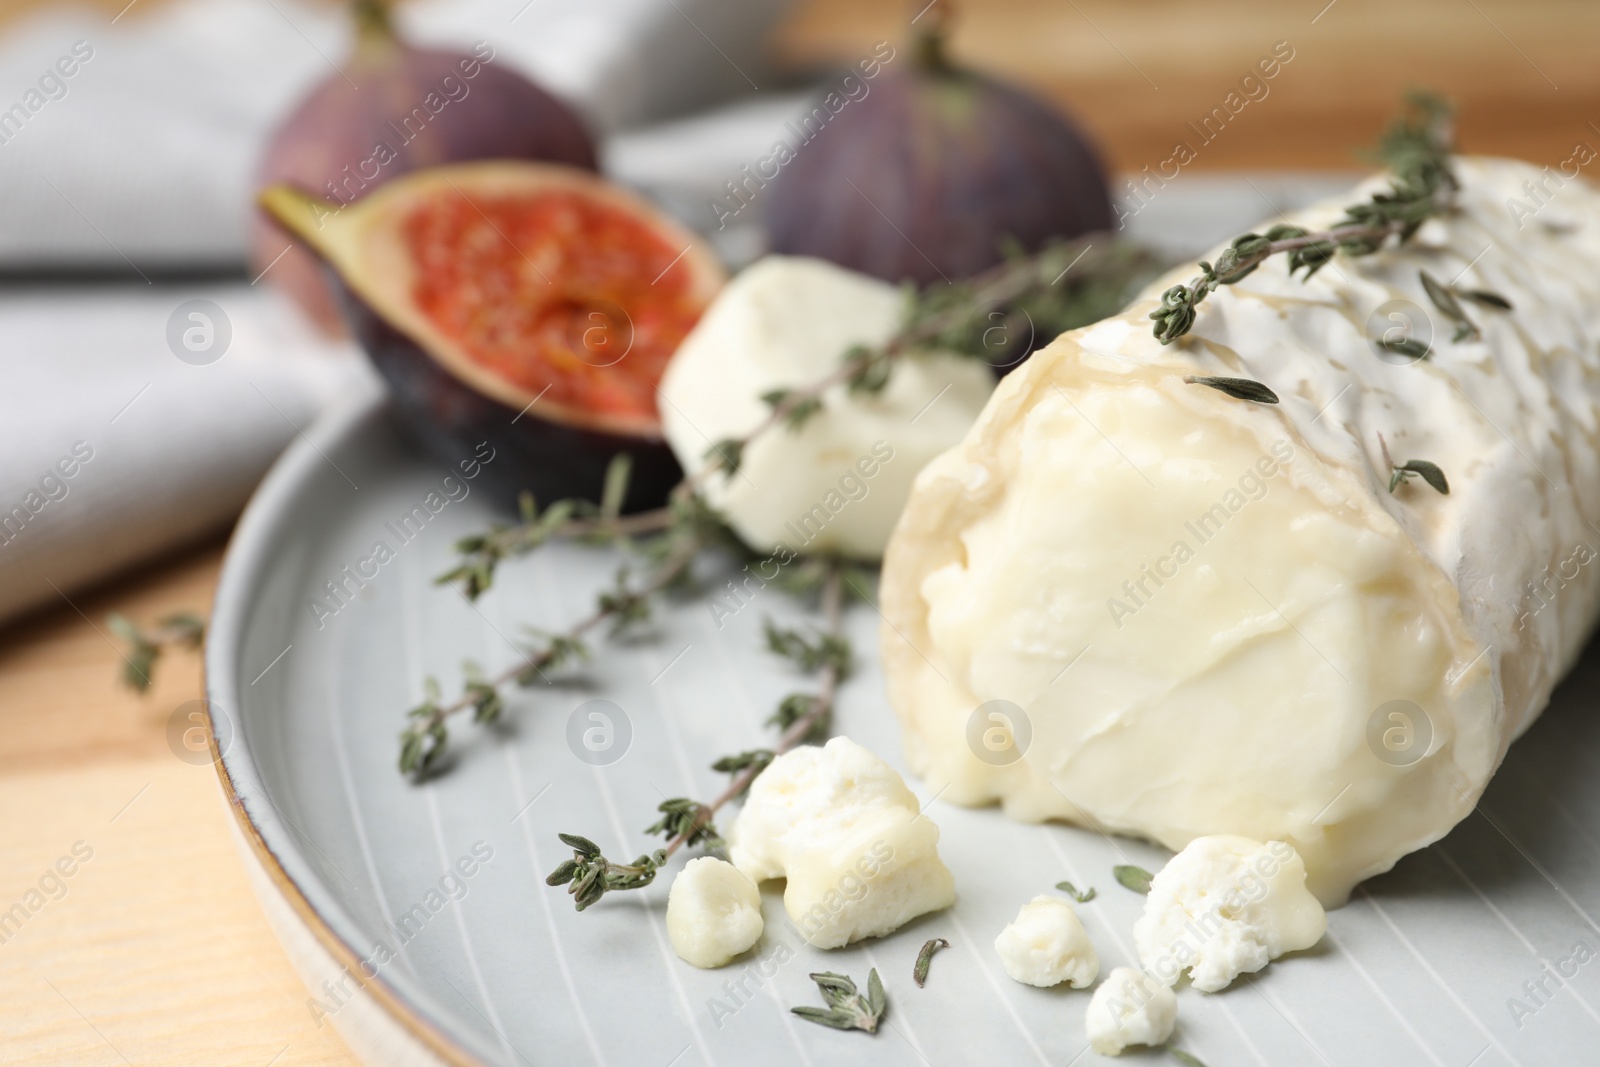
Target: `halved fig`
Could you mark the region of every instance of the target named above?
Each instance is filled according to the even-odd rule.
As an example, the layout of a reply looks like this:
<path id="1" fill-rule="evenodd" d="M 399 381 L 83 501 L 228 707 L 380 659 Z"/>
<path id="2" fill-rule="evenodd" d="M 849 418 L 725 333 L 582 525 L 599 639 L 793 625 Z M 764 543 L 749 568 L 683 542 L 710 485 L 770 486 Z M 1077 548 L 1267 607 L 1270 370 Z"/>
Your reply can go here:
<path id="1" fill-rule="evenodd" d="M 657 506 L 682 474 L 664 440 L 657 410 L 657 385 L 669 358 L 725 280 L 723 268 L 698 239 L 637 197 L 587 172 L 553 164 L 491 161 L 431 168 L 399 178 L 351 205 L 326 201 L 287 185 L 271 186 L 260 195 L 263 208 L 323 258 L 341 283 L 352 330 L 386 379 L 398 410 L 425 446 L 453 466 L 486 440 L 497 452 L 484 471 L 500 488 L 531 491 L 542 501 L 571 497 L 598 500 L 609 460 L 620 451 L 632 454 L 633 475 L 624 510 Z"/>

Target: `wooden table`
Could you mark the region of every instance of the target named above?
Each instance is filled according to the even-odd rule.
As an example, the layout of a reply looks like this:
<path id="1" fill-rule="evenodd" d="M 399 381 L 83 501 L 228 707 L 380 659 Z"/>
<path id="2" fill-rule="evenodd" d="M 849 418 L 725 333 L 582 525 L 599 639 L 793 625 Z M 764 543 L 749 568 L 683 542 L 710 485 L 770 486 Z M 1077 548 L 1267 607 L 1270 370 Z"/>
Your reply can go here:
<path id="1" fill-rule="evenodd" d="M 199 657 L 182 652 L 159 666 L 151 692 L 139 697 L 117 682 L 122 655 L 105 632 L 104 615 L 114 610 L 144 621 L 181 608 L 208 612 L 223 552 L 218 541 L 8 627 L 0 643 L 0 914 L 17 904 L 37 905 L 20 928 L 0 926 L 0 1062 L 106 1065 L 127 1064 L 349 1065 L 355 1062 L 330 1026 L 316 1027 L 306 1005 L 307 995 L 259 910 L 229 834 L 228 819 L 212 766 L 181 761 L 167 745 L 168 720 L 176 709 L 200 695 Z M 73 875 L 58 881 L 44 877 L 64 856 Z"/>
<path id="2" fill-rule="evenodd" d="M 0 911 L 38 901 L 21 930 L 0 935 L 0 1058 L 10 1063 L 298 1065 L 354 1062 L 331 1028 L 314 1025 L 304 991 L 258 910 L 233 847 L 213 770 L 179 760 L 167 746 L 168 718 L 201 691 L 197 656 L 183 653 L 161 665 L 153 691 L 138 697 L 116 683 L 121 655 L 105 634 L 104 616 L 113 609 L 145 622 L 177 608 L 208 611 L 223 548 L 216 541 L 145 568 L 139 575 L 51 608 L 0 633 Z M 1218 0 L 1209 4 L 1124 0 L 967 0 L 953 43 L 957 56 L 1028 83 L 1077 111 L 1117 167 L 1132 170 L 1164 160 L 1189 119 L 1199 119 L 1278 39 L 1291 41 L 1296 58 L 1196 161 L 1196 167 L 1346 166 L 1353 147 L 1370 142 L 1406 84 L 1430 84 L 1457 96 L 1466 146 L 1558 163 L 1579 139 L 1600 146 L 1600 66 L 1593 62 L 1600 7 L 1587 0 L 1512 3 L 1502 0 Z M 818 67 L 852 59 L 878 39 L 900 40 L 909 7 L 900 0 L 806 0 L 774 40 L 778 55 L 791 64 Z M 49 899 L 28 895 L 77 842 L 92 853 Z"/>

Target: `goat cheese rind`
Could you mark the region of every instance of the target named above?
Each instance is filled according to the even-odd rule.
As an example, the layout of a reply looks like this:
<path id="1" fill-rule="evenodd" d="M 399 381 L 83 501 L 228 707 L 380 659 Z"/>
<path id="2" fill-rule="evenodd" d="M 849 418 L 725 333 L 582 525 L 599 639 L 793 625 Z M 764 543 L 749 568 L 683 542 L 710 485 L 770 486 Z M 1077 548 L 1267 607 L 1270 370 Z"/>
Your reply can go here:
<path id="1" fill-rule="evenodd" d="M 1153 877 L 1142 915 L 1134 927 L 1134 944 L 1144 972 L 1172 985 L 1186 969 L 1196 990 L 1213 993 L 1227 987 L 1239 974 L 1258 971 L 1284 953 L 1313 947 L 1327 930 L 1326 914 L 1319 901 L 1305 888 L 1305 867 L 1299 856 L 1283 841 L 1263 843 L 1228 835 L 1200 837 L 1187 846 Z"/>
<path id="2" fill-rule="evenodd" d="M 893 768 L 858 744 L 841 735 L 821 747 L 803 746 L 778 757 L 756 778 L 728 837 L 731 862 L 753 881 L 785 877 L 784 907 L 804 939 L 819 948 L 836 948 L 867 937 L 884 935 L 922 914 L 949 906 L 955 899 L 953 878 L 937 854 L 939 831 Z"/>
<path id="3" fill-rule="evenodd" d="M 1440 837 L 1470 811 L 1514 738 L 1536 717 L 1593 626 L 1600 594 L 1600 414 L 1600 193 L 1573 181 L 1534 217 L 1508 207 L 1541 172 L 1517 161 L 1458 159 L 1459 209 L 1410 244 L 1365 257 L 1339 256 L 1310 279 L 1289 276 L 1283 256 L 1206 298 L 1190 337 L 1166 347 L 1152 338 L 1148 316 L 1166 286 L 1189 280 L 1194 268 L 1173 272 L 1120 315 L 1058 338 L 1003 381 L 966 439 L 923 469 L 884 559 L 882 654 L 911 769 L 958 804 L 1000 803 L 1024 821 L 1059 818 L 1155 840 L 1177 851 L 1196 837 L 1222 833 L 1289 842 L 1306 862 L 1311 890 L 1327 905 L 1342 903 L 1354 885 Z M 984 758 L 967 743 L 974 710 L 999 699 L 1021 708 L 1031 732 L 1027 748 L 1012 762 Z M 1441 281 L 1506 297 L 1513 310 L 1463 303 L 1481 337 L 1459 341 L 1423 289 L 1421 270 Z M 1403 366 L 1382 357 L 1372 341 L 1399 319 L 1432 320 L 1431 358 Z M 1273 388 L 1281 404 L 1252 403 L 1183 379 L 1203 375 L 1249 378 Z M 1430 460 L 1448 476 L 1448 496 L 1415 478 L 1391 492 L 1385 443 L 1394 463 Z M 1293 218 L 1305 228 L 1322 228 L 1386 182 L 1380 179 Z"/>
<path id="4" fill-rule="evenodd" d="M 1067 982 L 1074 988 L 1085 988 L 1093 983 L 1099 972 L 1098 955 L 1072 904 L 1061 898 L 1041 895 L 1024 905 L 1013 922 L 1005 927 L 995 940 L 994 947 L 1008 976 L 1019 982 L 1043 988 Z"/>
<path id="5" fill-rule="evenodd" d="M 1166 1042 L 1174 1029 L 1177 1013 L 1176 997 L 1171 988 L 1131 967 L 1114 968 L 1094 993 L 1086 1012 L 1086 1030 L 1092 1049 L 1103 1055 L 1118 1055 L 1127 1048 L 1134 1045 L 1157 1046 Z"/>

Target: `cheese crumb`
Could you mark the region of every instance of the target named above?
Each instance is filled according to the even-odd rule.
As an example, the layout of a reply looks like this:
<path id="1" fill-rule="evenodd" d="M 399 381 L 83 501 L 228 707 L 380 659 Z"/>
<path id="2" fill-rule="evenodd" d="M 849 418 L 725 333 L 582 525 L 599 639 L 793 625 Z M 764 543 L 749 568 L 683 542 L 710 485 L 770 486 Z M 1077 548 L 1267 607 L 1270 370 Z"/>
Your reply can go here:
<path id="1" fill-rule="evenodd" d="M 1041 895 L 1024 905 L 1013 922 L 1004 928 L 994 943 L 1007 974 L 1016 981 L 1038 987 L 1048 987 L 1067 982 L 1074 988 L 1085 988 L 1093 983 L 1100 970 L 1097 953 L 1071 903 L 1059 898 Z"/>
<path id="2" fill-rule="evenodd" d="M 1131 967 L 1119 967 L 1112 970 L 1105 981 L 1095 990 L 1086 1013 L 1086 1030 L 1092 1049 L 1103 1055 L 1118 1055 L 1130 1045 L 1156 1046 L 1165 1043 L 1174 1029 L 1177 1013 L 1177 998 L 1168 986 Z"/>
<path id="3" fill-rule="evenodd" d="M 887 934 L 915 917 L 951 905 L 955 899 L 953 877 L 937 855 L 938 827 L 919 811 L 918 801 L 892 767 L 868 750 L 845 737 L 836 737 L 821 747 L 803 746 L 778 757 L 755 781 L 728 837 L 732 863 L 754 882 L 786 877 L 785 909 L 804 939 L 818 948 L 836 948 L 867 937 Z"/>
<path id="4" fill-rule="evenodd" d="M 1305 865 L 1292 846 L 1280 841 L 1262 843 L 1232 834 L 1196 838 L 1154 876 L 1142 916 L 1134 926 L 1135 947 L 1144 970 L 1171 985 L 1187 969 L 1195 989 L 1211 993 L 1225 988 L 1241 973 L 1258 971 L 1281 954 L 1314 946 L 1326 932 L 1326 912 L 1307 887 Z"/>
<path id="5" fill-rule="evenodd" d="M 922 467 L 959 440 L 976 419 L 997 382 L 993 372 L 981 361 L 941 351 L 919 351 L 916 359 L 900 359 L 884 388 L 873 393 L 835 385 L 801 426 L 759 436 L 742 452 L 739 477 L 707 479 L 700 491 L 747 544 L 786 563 L 794 552 L 833 552 L 860 559 L 879 559 Z M 674 353 L 660 383 L 662 425 L 667 440 L 685 470 L 699 469 L 712 442 L 745 434 L 771 413 L 763 395 L 811 383 L 837 369 L 842 356 L 855 345 L 881 345 L 902 326 L 906 299 L 898 286 L 809 257 L 767 256 L 741 271 L 726 285 Z"/>
<path id="6" fill-rule="evenodd" d="M 758 886 L 729 863 L 712 857 L 701 857 L 689 861 L 674 880 L 669 893 L 666 922 L 670 940 L 679 957 L 698 968 L 719 968 L 750 948 L 760 939 L 764 927 Z"/>

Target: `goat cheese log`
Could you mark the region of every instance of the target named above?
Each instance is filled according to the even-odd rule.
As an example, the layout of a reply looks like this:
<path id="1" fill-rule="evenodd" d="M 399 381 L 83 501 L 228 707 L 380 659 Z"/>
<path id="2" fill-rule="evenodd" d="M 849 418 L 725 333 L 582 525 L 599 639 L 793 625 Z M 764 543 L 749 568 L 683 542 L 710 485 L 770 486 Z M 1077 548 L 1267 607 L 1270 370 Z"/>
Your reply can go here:
<path id="1" fill-rule="evenodd" d="M 1600 544 L 1600 357 L 1600 194 L 1576 180 L 1551 193 L 1549 173 L 1516 161 L 1457 157 L 1457 211 L 1426 223 L 1407 245 L 1356 258 L 1341 255 L 1308 280 L 1289 276 L 1283 255 L 1201 303 L 1191 336 L 1162 347 L 1147 317 L 1165 287 L 1193 278 L 1192 268 L 1157 283 L 1122 315 L 1062 336 L 1003 381 L 964 440 L 923 469 L 887 550 L 882 587 L 883 656 L 911 767 L 947 798 L 971 805 L 1000 800 L 1009 816 L 1031 821 L 1058 818 L 1151 839 L 1175 850 L 1206 834 L 1288 841 L 1306 861 L 1310 888 L 1326 905 L 1342 904 L 1355 884 L 1442 836 L 1470 811 L 1512 742 L 1537 716 L 1590 633 L 1600 596 L 1594 547 Z M 1462 297 L 1459 303 L 1481 336 L 1454 340 L 1456 323 L 1425 294 L 1422 270 L 1443 284 L 1505 297 L 1510 311 Z M 1432 332 L 1430 357 L 1411 361 L 1372 340 L 1407 318 Z M 1387 182 L 1377 177 L 1351 195 L 1311 207 L 1289 222 L 1320 230 Z M 1261 381 L 1282 399 L 1278 405 L 1242 400 L 1184 377 L 1223 376 Z M 1448 496 L 1414 476 L 1393 488 L 1391 462 L 1430 461 L 1448 478 Z"/>

